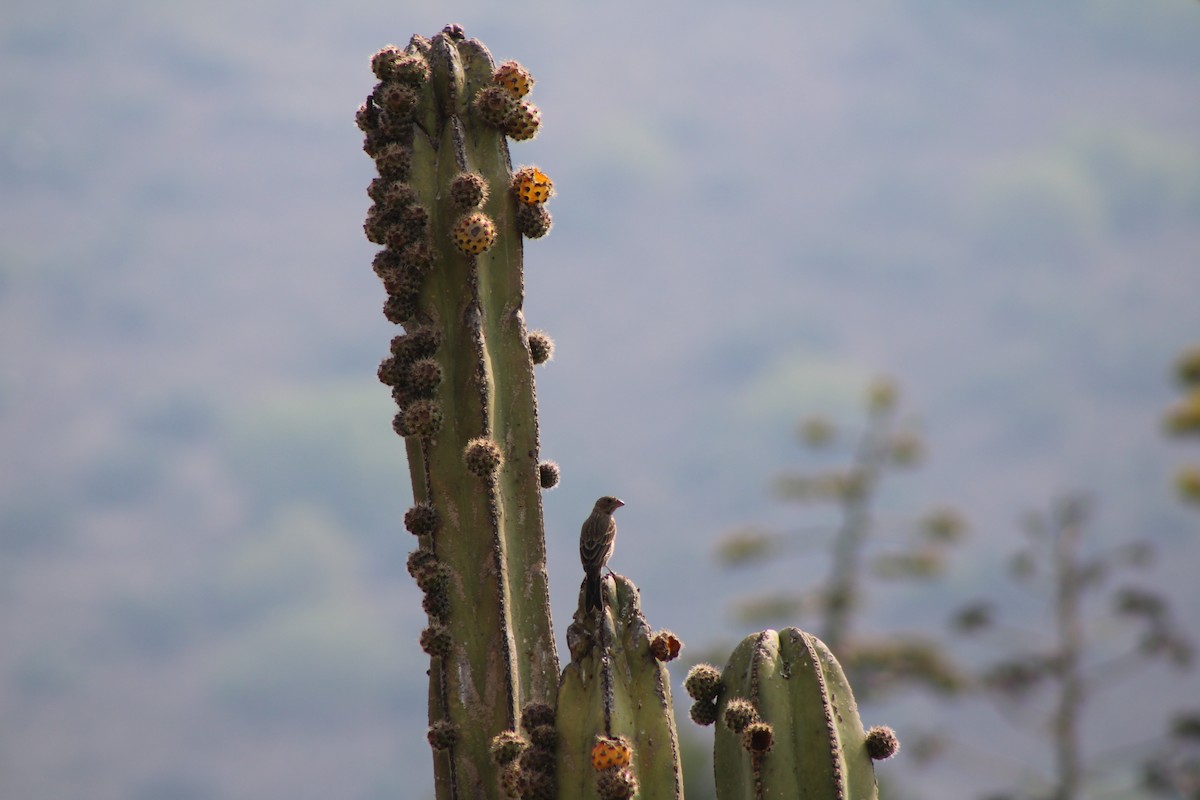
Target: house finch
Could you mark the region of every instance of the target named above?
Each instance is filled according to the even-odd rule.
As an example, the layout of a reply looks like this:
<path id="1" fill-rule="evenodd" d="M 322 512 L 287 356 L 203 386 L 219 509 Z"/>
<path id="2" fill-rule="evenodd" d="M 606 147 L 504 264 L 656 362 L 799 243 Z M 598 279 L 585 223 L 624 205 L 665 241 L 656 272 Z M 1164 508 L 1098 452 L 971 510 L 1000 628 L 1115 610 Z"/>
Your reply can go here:
<path id="1" fill-rule="evenodd" d="M 612 515 L 614 511 L 625 504 L 614 496 L 604 496 L 597 499 L 591 514 L 582 525 L 580 537 L 580 555 L 586 578 L 585 599 L 585 609 L 588 613 L 602 606 L 601 571 L 606 565 L 613 552 L 617 527 Z"/>

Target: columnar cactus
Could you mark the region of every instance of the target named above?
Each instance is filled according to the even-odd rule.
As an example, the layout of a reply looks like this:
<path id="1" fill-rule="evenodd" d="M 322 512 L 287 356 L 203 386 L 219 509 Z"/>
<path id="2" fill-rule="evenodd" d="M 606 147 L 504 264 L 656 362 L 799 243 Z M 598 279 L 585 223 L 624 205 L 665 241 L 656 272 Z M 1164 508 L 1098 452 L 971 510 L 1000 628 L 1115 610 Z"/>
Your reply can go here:
<path id="1" fill-rule="evenodd" d="M 715 690 L 717 704 L 714 766 L 717 778 L 717 796 L 722 800 L 762 800 L 766 798 L 801 798 L 805 800 L 869 800 L 878 796 L 872 760 L 890 757 L 898 747 L 894 734 L 888 728 L 863 729 L 854 697 L 837 660 L 818 639 L 794 627 L 780 632 L 768 630 L 747 637 L 733 652 Z M 713 681 L 696 681 L 697 685 L 709 685 Z"/>
<path id="2" fill-rule="evenodd" d="M 674 658 L 679 652 L 678 642 L 669 632 L 653 633 L 642 615 L 638 587 L 621 575 L 606 578 L 604 606 L 600 613 L 583 611 L 583 601 L 566 635 L 573 659 L 564 670 L 559 689 L 556 724 L 559 731 L 558 768 L 559 798 L 617 800 L 633 796 L 625 791 L 636 791 L 639 800 L 678 799 L 683 797 L 682 773 L 668 672 L 662 662 Z"/>
<path id="3" fill-rule="evenodd" d="M 527 139 L 537 109 L 514 93 L 530 85 L 514 78 L 511 66 L 500 76 L 487 49 L 452 25 L 430 40 L 415 36 L 406 49 L 384 48 L 371 61 L 378 82 L 356 117 L 379 173 L 368 191 L 374 201 L 364 226 L 369 240 L 385 246 L 374 262 L 388 295 L 384 315 L 407 332 L 396 337 L 378 373 L 399 405 L 394 427 L 406 440 L 415 505 L 404 522 L 420 541 L 409 566 L 425 594 L 430 622 L 420 641 L 432 658 L 429 711 L 439 798 L 496 796 L 503 768 L 489 757 L 492 737 L 517 726 L 519 708 L 529 701 L 553 702 L 559 672 L 549 609 L 540 493 L 547 471 L 538 464 L 539 442 L 531 347 L 523 316 L 522 221 L 532 215 L 542 228 L 548 228 L 549 179 L 519 195 L 505 137 L 514 130 Z M 483 110 L 489 100 L 522 115 L 518 124 Z"/>
<path id="4" fill-rule="evenodd" d="M 559 465 L 540 459 L 533 368 L 553 357 L 553 341 L 542 331 L 527 332 L 523 315 L 522 241 L 548 233 L 553 182 L 536 166 L 513 171 L 506 139 L 532 139 L 542 122 L 539 110 L 526 99 L 534 80 L 516 61 L 496 66 L 486 48 L 452 24 L 430 40 L 415 36 L 406 48 L 385 47 L 371 60 L 378 82 L 356 116 L 379 174 L 367 190 L 374 203 L 363 226 L 369 240 L 383 246 L 373 263 L 387 293 L 383 314 L 405 331 L 395 337 L 378 373 L 399 407 L 392 426 L 405 439 L 415 504 L 404 514 L 404 525 L 419 541 L 407 565 L 422 592 L 429 622 L 419 641 L 431 658 L 428 741 L 433 749 L 438 798 L 681 800 L 684 787 L 666 662 L 678 656 L 681 644 L 670 632 L 652 633 L 641 612 L 638 589 L 622 575 L 606 578 L 603 608 L 587 612 L 582 601 L 567 634 L 572 660 L 560 677 L 549 608 L 540 492 L 559 482 Z M 723 712 L 739 726 L 739 735 L 717 734 L 717 765 L 722 797 L 873 798 L 874 782 L 868 754 L 890 753 L 887 736 L 864 734 L 841 670 L 819 641 L 791 630 L 754 636 L 736 651 L 723 677 L 713 668 L 688 682 L 689 693 L 705 695 L 693 708 L 693 720 L 711 723 Z"/>

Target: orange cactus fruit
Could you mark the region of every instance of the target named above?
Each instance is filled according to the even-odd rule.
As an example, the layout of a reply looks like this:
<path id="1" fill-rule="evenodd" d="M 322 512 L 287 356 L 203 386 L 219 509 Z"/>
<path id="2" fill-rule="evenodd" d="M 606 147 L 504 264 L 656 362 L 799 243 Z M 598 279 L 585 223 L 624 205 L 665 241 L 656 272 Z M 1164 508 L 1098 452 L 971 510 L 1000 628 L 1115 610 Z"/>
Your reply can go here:
<path id="1" fill-rule="evenodd" d="M 619 768 L 627 766 L 631 763 L 633 753 L 632 748 L 627 740 L 623 738 L 617 738 L 599 737 L 592 750 L 591 756 L 592 764 L 595 770 L 600 771 L 614 767 Z"/>

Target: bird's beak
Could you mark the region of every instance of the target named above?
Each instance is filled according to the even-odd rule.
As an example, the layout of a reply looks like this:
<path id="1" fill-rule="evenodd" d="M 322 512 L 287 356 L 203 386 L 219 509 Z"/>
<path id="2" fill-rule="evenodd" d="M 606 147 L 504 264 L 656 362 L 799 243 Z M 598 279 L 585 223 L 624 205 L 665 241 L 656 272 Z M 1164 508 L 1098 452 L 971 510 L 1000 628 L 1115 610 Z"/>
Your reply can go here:
<path id="1" fill-rule="evenodd" d="M 615 498 L 614 499 L 616 503 L 616 507 L 623 507 L 625 504 L 622 500 Z"/>

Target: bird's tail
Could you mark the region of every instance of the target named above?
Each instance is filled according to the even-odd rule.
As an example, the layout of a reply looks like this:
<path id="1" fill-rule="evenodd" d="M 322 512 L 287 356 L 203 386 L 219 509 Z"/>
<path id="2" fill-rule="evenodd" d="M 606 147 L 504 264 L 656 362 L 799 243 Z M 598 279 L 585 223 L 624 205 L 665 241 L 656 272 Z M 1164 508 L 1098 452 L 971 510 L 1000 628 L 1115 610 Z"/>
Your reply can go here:
<path id="1" fill-rule="evenodd" d="M 598 570 L 586 572 L 585 587 L 585 610 L 589 613 L 602 606 L 601 572 Z"/>

